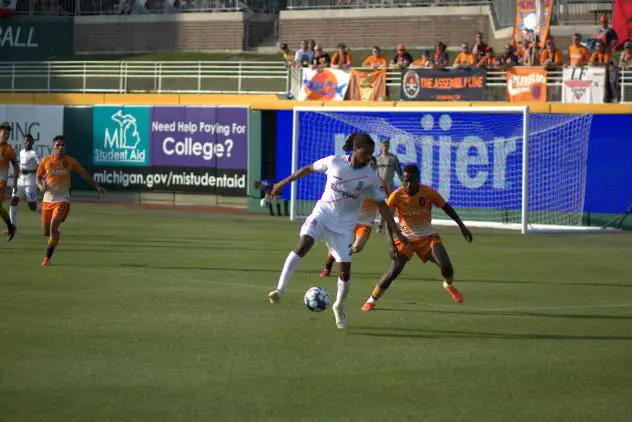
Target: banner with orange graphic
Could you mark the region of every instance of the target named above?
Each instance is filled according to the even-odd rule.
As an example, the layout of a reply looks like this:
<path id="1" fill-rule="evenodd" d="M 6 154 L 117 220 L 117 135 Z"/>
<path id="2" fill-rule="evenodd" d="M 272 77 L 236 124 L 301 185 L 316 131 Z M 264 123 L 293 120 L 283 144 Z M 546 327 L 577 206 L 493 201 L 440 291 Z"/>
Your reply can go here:
<path id="1" fill-rule="evenodd" d="M 516 14 L 512 39 L 514 45 L 521 40 L 535 41 L 535 36 L 538 35 L 540 44 L 543 47 L 549 32 L 550 22 L 553 5 L 553 0 L 517 0 Z M 529 31 L 533 31 L 531 37 Z"/>
<path id="2" fill-rule="evenodd" d="M 356 70 L 351 71 L 348 93 L 348 99 L 351 100 L 374 101 L 381 101 L 386 95 L 386 70 L 378 70 L 371 72 L 367 72 Z"/>
<path id="3" fill-rule="evenodd" d="M 516 67 L 507 69 L 507 86 L 506 93 L 508 102 L 534 102 L 536 101 L 543 102 L 547 101 L 547 70 L 541 67 Z"/>
<path id="4" fill-rule="evenodd" d="M 349 85 L 350 73 L 343 70 L 330 68 L 320 69 L 310 69 L 306 68 L 302 69 L 300 90 L 298 94 L 298 100 L 318 100 L 322 101 L 339 100 L 344 100 Z"/>

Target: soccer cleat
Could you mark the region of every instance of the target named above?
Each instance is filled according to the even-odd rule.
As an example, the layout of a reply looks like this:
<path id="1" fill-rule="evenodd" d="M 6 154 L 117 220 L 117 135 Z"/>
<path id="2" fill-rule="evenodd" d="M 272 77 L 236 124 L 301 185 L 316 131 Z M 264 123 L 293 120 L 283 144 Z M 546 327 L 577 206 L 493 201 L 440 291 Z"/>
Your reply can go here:
<path id="1" fill-rule="evenodd" d="M 348 326 L 345 312 L 342 305 L 333 305 L 332 308 L 335 318 L 337 328 L 341 329 L 345 329 Z"/>
<path id="2" fill-rule="evenodd" d="M 279 302 L 282 294 L 277 290 L 275 289 L 268 294 L 268 298 L 270 302 L 270 303 L 275 304 Z"/>
<path id="3" fill-rule="evenodd" d="M 11 241 L 14 237 L 17 231 L 17 227 L 14 225 L 10 225 L 7 230 L 7 241 Z"/>
<path id="4" fill-rule="evenodd" d="M 374 310 L 375 306 L 375 303 L 366 302 L 361 308 L 362 311 L 370 311 Z"/>
<path id="5" fill-rule="evenodd" d="M 41 263 L 41 266 L 50 266 L 50 259 L 48 257 L 44 257 Z"/>
<path id="6" fill-rule="evenodd" d="M 444 282 L 444 287 L 450 294 L 454 300 L 458 303 L 463 303 L 464 299 L 463 295 L 459 292 L 457 288 L 450 285 Z"/>
<path id="7" fill-rule="evenodd" d="M 325 268 L 320 272 L 320 278 L 322 278 L 329 277 L 331 274 L 331 269 Z"/>

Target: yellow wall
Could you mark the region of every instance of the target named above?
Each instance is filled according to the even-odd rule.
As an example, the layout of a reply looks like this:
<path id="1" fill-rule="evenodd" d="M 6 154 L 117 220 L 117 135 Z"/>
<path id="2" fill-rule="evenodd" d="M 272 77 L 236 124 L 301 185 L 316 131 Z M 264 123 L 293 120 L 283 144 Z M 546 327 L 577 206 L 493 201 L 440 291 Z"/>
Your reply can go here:
<path id="1" fill-rule="evenodd" d="M 632 104 L 586 104 L 534 103 L 480 102 L 416 102 L 394 101 L 372 102 L 350 101 L 313 101 L 279 100 L 276 95 L 270 94 L 253 95 L 241 94 L 72 94 L 62 93 L 50 94 L 28 93 L 0 94 L 0 104 L 89 105 L 111 104 L 118 105 L 239 105 L 248 106 L 258 110 L 289 110 L 296 106 L 371 107 L 396 107 L 400 108 L 415 107 L 436 107 L 507 106 L 528 105 L 531 112 L 568 114 L 572 113 L 585 114 L 632 114 Z"/>

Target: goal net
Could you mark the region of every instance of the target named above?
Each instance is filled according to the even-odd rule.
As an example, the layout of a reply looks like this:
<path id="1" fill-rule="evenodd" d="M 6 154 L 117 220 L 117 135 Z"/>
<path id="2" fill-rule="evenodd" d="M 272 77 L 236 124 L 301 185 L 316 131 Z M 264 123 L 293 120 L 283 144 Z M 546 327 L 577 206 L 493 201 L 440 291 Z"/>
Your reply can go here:
<path id="1" fill-rule="evenodd" d="M 293 171 L 331 154 L 343 154 L 342 147 L 347 136 L 353 132 L 368 132 L 376 142 L 376 156 L 379 152 L 379 141 L 389 138 L 391 152 L 397 155 L 402 165 L 414 163 L 420 167 L 422 183 L 437 189 L 457 210 L 467 225 L 485 227 L 519 229 L 524 233 L 535 231 L 587 230 L 596 228 L 582 226 L 586 181 L 588 147 L 591 115 L 529 114 L 527 107 L 512 107 L 362 108 L 320 108 L 298 107 L 294 110 Z M 315 174 L 291 184 L 291 218 L 295 219 L 307 216 L 322 193 L 325 181 L 325 175 Z M 449 222 L 443 213 L 435 211 L 433 223 Z"/>

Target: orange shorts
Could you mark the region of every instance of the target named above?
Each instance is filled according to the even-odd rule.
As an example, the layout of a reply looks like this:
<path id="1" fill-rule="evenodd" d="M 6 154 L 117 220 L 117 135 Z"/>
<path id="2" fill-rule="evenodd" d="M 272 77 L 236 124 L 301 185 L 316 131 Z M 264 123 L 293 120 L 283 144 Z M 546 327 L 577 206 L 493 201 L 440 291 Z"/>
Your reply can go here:
<path id="1" fill-rule="evenodd" d="M 41 206 L 41 221 L 46 224 L 51 222 L 55 218 L 59 218 L 64 223 L 69 213 L 70 204 L 66 202 L 43 202 Z"/>
<path id="2" fill-rule="evenodd" d="M 427 236 L 409 242 L 408 247 L 396 239 L 395 244 L 400 253 L 410 259 L 414 252 L 425 264 L 428 260 L 433 247 L 441 242 L 439 235 L 435 234 Z"/>
<path id="3" fill-rule="evenodd" d="M 361 237 L 370 237 L 372 230 L 372 225 L 359 224 L 355 226 L 354 237 L 354 239 L 357 239 Z"/>

